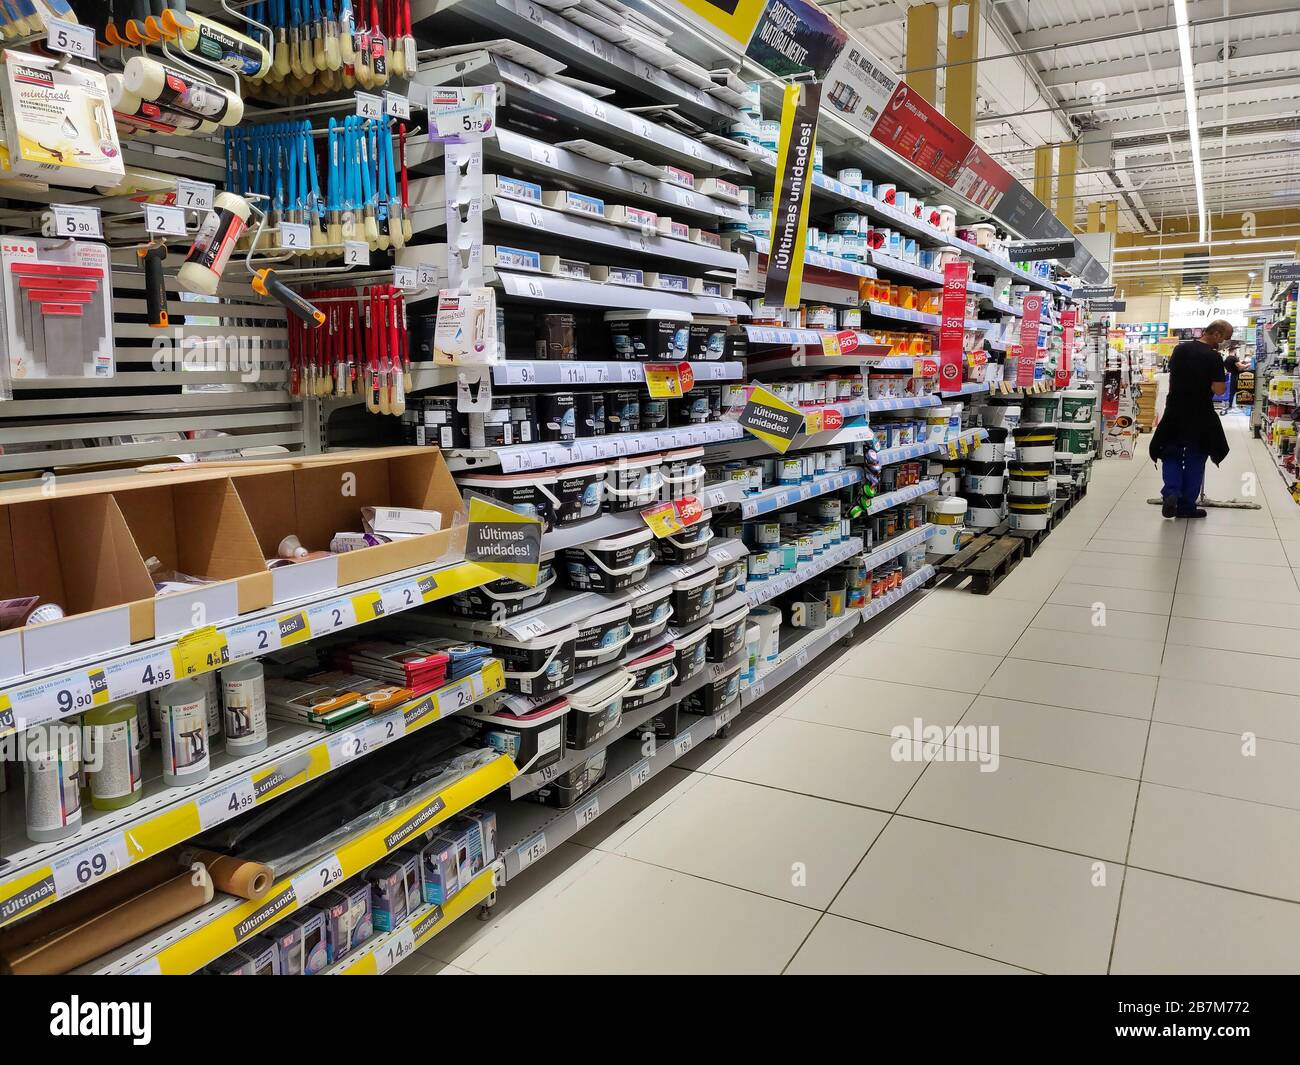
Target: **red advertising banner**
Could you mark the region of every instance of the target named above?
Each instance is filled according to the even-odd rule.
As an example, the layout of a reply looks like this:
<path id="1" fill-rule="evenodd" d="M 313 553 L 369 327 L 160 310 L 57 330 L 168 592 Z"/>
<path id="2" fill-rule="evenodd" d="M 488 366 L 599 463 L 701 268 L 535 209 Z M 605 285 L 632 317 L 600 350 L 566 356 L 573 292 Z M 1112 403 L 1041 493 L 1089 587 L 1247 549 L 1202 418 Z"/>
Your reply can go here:
<path id="1" fill-rule="evenodd" d="M 963 373 L 964 356 L 965 312 L 967 296 L 967 287 L 970 264 L 962 261 L 953 261 L 944 266 L 944 285 L 941 306 L 941 317 L 939 363 L 939 389 L 941 393 L 952 393 L 960 390 Z"/>
<path id="2" fill-rule="evenodd" d="M 1054 375 L 1054 385 L 1056 389 L 1063 389 L 1068 387 L 1071 375 L 1071 369 L 1056 369 Z"/>
<path id="3" fill-rule="evenodd" d="M 1003 196 L 1014 181 L 1009 173 L 977 146 L 972 146 L 953 184 L 953 190 L 986 211 L 993 212 Z"/>
<path id="4" fill-rule="evenodd" d="M 1075 349 L 1075 333 L 1078 313 L 1077 309 L 1068 309 L 1061 312 L 1061 321 L 1063 333 L 1062 351 L 1065 362 L 1072 368 Z"/>
<path id="5" fill-rule="evenodd" d="M 1022 386 L 1032 384 L 1034 380 L 1034 370 L 1038 355 L 1038 338 L 1044 298 L 1040 292 L 1024 296 L 1022 303 L 1023 318 L 1021 323 L 1020 340 L 1021 355 L 1017 370 L 1017 384 Z"/>
<path id="6" fill-rule="evenodd" d="M 950 187 L 955 183 L 958 172 L 969 155 L 973 142 L 926 100 L 904 83 L 900 81 L 870 134 L 872 139 L 882 144 L 892 152 Z"/>

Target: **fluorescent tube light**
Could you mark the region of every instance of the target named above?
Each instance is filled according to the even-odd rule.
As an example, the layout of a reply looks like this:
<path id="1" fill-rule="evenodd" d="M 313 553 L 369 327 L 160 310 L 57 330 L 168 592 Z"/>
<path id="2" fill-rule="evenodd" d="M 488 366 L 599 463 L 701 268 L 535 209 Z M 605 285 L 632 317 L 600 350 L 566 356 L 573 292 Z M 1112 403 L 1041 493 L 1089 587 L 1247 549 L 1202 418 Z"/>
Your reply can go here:
<path id="1" fill-rule="evenodd" d="M 1199 131 L 1199 116 L 1196 99 L 1193 60 L 1186 0 L 1173 0 L 1174 4 L 1185 102 L 1187 112 L 1190 150 L 1198 211 L 1199 241 L 1203 243 L 1208 240 L 1208 219 L 1205 201 Z"/>

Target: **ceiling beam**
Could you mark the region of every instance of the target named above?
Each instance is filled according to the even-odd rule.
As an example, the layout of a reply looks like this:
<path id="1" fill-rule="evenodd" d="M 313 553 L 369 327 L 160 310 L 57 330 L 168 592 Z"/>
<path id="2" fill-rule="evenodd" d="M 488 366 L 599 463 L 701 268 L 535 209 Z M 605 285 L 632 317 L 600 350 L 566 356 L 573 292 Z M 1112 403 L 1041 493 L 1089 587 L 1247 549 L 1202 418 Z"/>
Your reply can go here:
<path id="1" fill-rule="evenodd" d="M 1083 64 L 1046 71 L 1044 81 L 1049 87 L 1100 83 L 1104 84 L 1107 78 L 1148 73 L 1148 57 L 1144 56 L 1113 60 L 1096 60 Z M 1300 52 L 1300 34 L 1284 34 L 1278 36 L 1231 42 L 1235 49 L 1232 59 L 1233 64 L 1249 59 L 1290 52 Z M 1163 51 L 1152 51 L 1149 61 L 1152 70 L 1175 69 L 1180 65 L 1179 51 L 1175 48 Z M 1218 64 L 1221 44 L 1210 44 L 1193 48 L 1193 65 Z M 1199 77 L 1197 87 L 1202 87 Z"/>
<path id="2" fill-rule="evenodd" d="M 1149 10 L 1137 13 L 1131 12 L 1036 30 L 1030 30 L 1016 35 L 1016 44 L 1025 49 L 1058 46 L 1068 47 L 1110 35 L 1149 33 L 1174 29 L 1173 8 L 1169 5 L 1166 24 L 1153 25 L 1151 19 L 1158 16 L 1157 12 Z M 1199 23 L 1217 19 L 1224 14 L 1223 0 L 1189 0 L 1188 7 L 1189 22 L 1193 30 Z M 1253 15 L 1276 14 L 1278 7 L 1276 0 L 1232 0 L 1229 11 L 1234 20 L 1248 18 Z"/>
<path id="3" fill-rule="evenodd" d="M 1237 124 L 1267 118 L 1285 118 L 1295 126 L 1297 113 L 1300 109 L 1300 99 L 1290 98 L 1249 102 L 1229 102 L 1227 106 L 1227 124 L 1230 128 Z M 1159 114 L 1130 119 L 1101 123 L 1100 132 L 1114 137 L 1156 135 L 1166 133 Z M 1203 136 L 1208 136 L 1207 129 L 1215 126 L 1221 134 L 1224 120 L 1222 99 L 1214 94 L 1201 93 L 1199 100 L 1200 124 Z M 1295 88 L 1300 92 L 1300 75 L 1293 82 Z M 1181 113 L 1177 119 L 1183 120 Z"/>

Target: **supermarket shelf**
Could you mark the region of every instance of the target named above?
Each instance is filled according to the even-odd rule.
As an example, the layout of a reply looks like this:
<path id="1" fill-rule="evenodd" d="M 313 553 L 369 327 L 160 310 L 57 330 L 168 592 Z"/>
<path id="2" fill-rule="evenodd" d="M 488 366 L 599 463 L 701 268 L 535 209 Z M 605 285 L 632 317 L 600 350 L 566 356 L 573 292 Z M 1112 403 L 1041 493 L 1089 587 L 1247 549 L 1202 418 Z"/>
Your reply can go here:
<path id="1" fill-rule="evenodd" d="M 1035 287 L 1057 295 L 1061 292 L 1060 287 L 1053 282 L 1037 277 L 1014 265 L 1008 260 L 995 256 L 971 243 L 954 237 L 950 239 L 950 244 L 962 253 L 979 263 L 992 268 L 999 273 L 1009 275 L 1014 279 L 1027 283 Z"/>
<path id="2" fill-rule="evenodd" d="M 866 213 L 889 222 L 891 226 L 931 245 L 943 248 L 957 248 L 960 244 L 951 235 L 896 208 L 871 197 L 864 197 Z"/>
<path id="3" fill-rule="evenodd" d="M 867 302 L 864 306 L 872 315 L 937 328 L 941 325 L 941 315 L 895 307 L 887 304 L 872 302 Z"/>
<path id="4" fill-rule="evenodd" d="M 874 497 L 866 512 L 868 515 L 880 512 L 910 501 L 938 489 L 939 483 L 937 479 L 928 478 L 916 484 L 899 489 Z"/>
<path id="5" fill-rule="evenodd" d="M 746 600 L 752 608 L 760 605 L 788 591 L 834 566 L 861 552 L 863 547 L 862 540 L 857 537 L 853 537 L 809 561 L 801 563 L 793 570 L 774 577 L 756 581 L 751 577 L 744 591 Z"/>
<path id="6" fill-rule="evenodd" d="M 807 483 L 795 486 L 777 487 L 745 497 L 741 503 L 741 517 L 748 519 L 777 511 L 799 502 L 840 490 L 862 480 L 862 471 L 857 467 L 849 467 L 841 471 L 816 477 Z"/>
<path id="7" fill-rule="evenodd" d="M 504 689 L 503 664 L 494 658 L 479 671 L 401 705 L 335 732 L 271 721 L 271 743 L 265 751 L 240 758 L 214 753 L 212 772 L 204 782 L 186 787 L 167 787 L 120 811 L 84 810 L 85 823 L 81 831 L 56 843 L 30 844 L 25 841 L 22 791 L 3 797 L 14 806 L 1 815 L 7 862 L 0 880 L 0 925 L 38 910 L 280 796 Z"/>
<path id="8" fill-rule="evenodd" d="M 813 251 L 805 251 L 804 267 L 811 267 L 863 278 L 876 278 L 876 270 L 866 263 L 828 255 Z M 770 242 L 766 238 L 750 236 L 746 238 L 754 243 L 756 251 L 764 255 L 768 254 Z M 806 293 L 803 298 L 808 299 Z"/>
<path id="9" fill-rule="evenodd" d="M 482 450 L 458 449 L 443 453 L 453 471 L 460 471 L 474 467 L 499 464 L 503 473 L 537 470 L 738 439 L 745 435 L 743 430 L 735 421 L 720 421 L 678 428 L 580 438 L 571 443 L 545 442 Z"/>
<path id="10" fill-rule="evenodd" d="M 943 394 L 940 398 L 948 398 L 954 396 L 969 396 L 990 391 L 990 384 L 987 382 L 963 382 L 960 388 L 955 392 Z"/>
<path id="11" fill-rule="evenodd" d="M 671 685 L 667 696 L 652 703 L 624 712 L 618 726 L 609 734 L 584 749 L 568 751 L 560 761 L 540 771 L 516 777 L 509 785 L 511 799 L 518 799 L 535 792 L 562 774 L 579 766 L 623 737 L 634 731 L 677 702 L 730 671 L 742 666 L 747 656 L 744 648 L 722 663 L 708 663 L 694 676 L 679 684 Z M 637 657 L 648 652 L 638 648 Z"/>
<path id="12" fill-rule="evenodd" d="M 610 84 L 616 84 L 652 99 L 660 99 L 710 126 L 721 120 L 737 121 L 740 112 L 698 88 L 594 34 L 533 0 L 464 0 L 450 8 L 436 0 L 412 0 L 412 24 L 419 33 L 420 22 L 436 12 L 441 20 L 449 14 L 466 17 L 485 29 L 490 37 L 505 37 L 530 44 L 566 62 L 575 71 L 585 71 Z M 611 139 L 621 140 L 622 124 L 613 124 L 613 128 L 601 130 Z M 570 94 L 581 95 L 567 85 L 534 75 L 539 81 L 560 86 Z M 606 105 L 610 114 L 619 110 L 611 105 Z M 678 139 L 684 139 L 673 131 L 665 130 Z M 430 84 L 448 84 L 452 82 L 436 81 Z"/>
<path id="13" fill-rule="evenodd" d="M 180 975 L 192 973 L 337 884 L 361 872 L 401 846 L 486 797 L 510 781 L 518 773 L 511 759 L 501 754 L 487 764 L 464 775 L 359 834 L 307 868 L 279 877 L 261 900 L 249 901 L 223 895 L 209 906 L 75 971 L 80 975 Z"/>
<path id="14" fill-rule="evenodd" d="M 386 575 L 382 579 L 349 585 L 219 623 L 203 646 L 202 656 L 185 651 L 182 642 L 190 634 L 150 640 L 114 655 L 30 677 L 5 689 L 10 708 L 0 711 L 0 736 L 14 730 L 16 720 L 28 727 L 83 712 L 90 707 L 162 687 L 185 675 L 197 675 L 237 661 L 255 658 L 276 650 L 417 607 L 497 579 L 498 575 L 478 564 L 461 562 L 441 567 L 422 566 Z M 221 661 L 220 648 L 225 647 L 226 657 Z"/>
<path id="15" fill-rule="evenodd" d="M 606 284 L 594 281 L 555 277 L 538 273 L 516 273 L 485 269 L 485 277 L 499 283 L 506 295 L 521 299 L 613 309 L 665 310 L 731 316 L 750 314 L 748 304 L 739 300 L 667 290 Z"/>
<path id="16" fill-rule="evenodd" d="M 462 632 L 468 631 L 472 637 L 490 638 L 495 632 L 517 639 L 527 639 L 585 620 L 596 613 L 637 599 L 686 577 L 699 574 L 711 566 L 723 567 L 742 558 L 749 552 L 741 542 L 733 539 L 722 540 L 714 539 L 706 557 L 685 565 L 652 565 L 645 579 L 622 590 L 611 592 L 580 591 L 552 596 L 551 600 L 536 608 L 497 622 L 457 620 Z"/>
<path id="17" fill-rule="evenodd" d="M 1023 310 L 1019 305 L 997 299 L 991 296 L 986 296 L 981 301 L 983 305 L 995 310 L 1018 317 L 1023 317 Z"/>
<path id="18" fill-rule="evenodd" d="M 746 366 L 751 374 L 777 371 L 816 370 L 832 370 L 862 372 L 868 369 L 912 371 L 916 359 L 912 356 L 903 356 L 864 354 L 859 351 L 846 355 L 803 354 L 754 354 L 747 359 Z M 872 345 L 882 350 L 887 350 L 884 345 Z"/>
<path id="19" fill-rule="evenodd" d="M 644 519 L 638 509 L 618 512 L 609 512 L 587 521 L 551 530 L 543 535 L 542 552 L 546 554 L 646 527 Z M 743 487 L 739 482 L 727 481 L 706 486 L 698 495 L 706 510 L 739 504 L 745 499 Z"/>
<path id="20" fill-rule="evenodd" d="M 877 250 L 872 250 L 870 254 L 873 262 L 877 269 L 888 273 L 901 275 L 941 286 L 943 282 L 943 274 L 939 271 L 928 269 L 915 264 L 883 253 Z"/>
<path id="21" fill-rule="evenodd" d="M 866 412 L 881 412 L 923 408 L 941 405 L 942 399 L 938 394 L 928 394 L 927 395 L 893 398 L 880 398 L 866 401 Z"/>
<path id="22" fill-rule="evenodd" d="M 633 360 L 594 362 L 558 360 L 511 359 L 492 367 L 493 384 L 526 386 L 631 384 L 644 383 L 644 363 Z M 697 382 L 711 382 L 742 379 L 745 372 L 744 364 L 737 361 L 693 361 L 689 364 Z M 455 381 L 455 370 L 449 376 L 449 383 Z"/>
<path id="23" fill-rule="evenodd" d="M 496 863 L 479 874 L 444 905 L 429 904 L 419 907 L 404 920 L 399 928 L 376 935 L 346 957 L 325 969 L 320 975 L 384 975 L 447 928 L 456 920 L 491 896 L 496 889 Z"/>
<path id="24" fill-rule="evenodd" d="M 827 339 L 838 336 L 836 331 L 827 330 L 750 325 L 742 325 L 738 328 L 742 330 L 749 344 L 787 345 L 791 346 L 806 345 L 822 346 Z M 857 335 L 860 345 L 878 347 L 870 334 L 858 330 Z M 838 360 L 849 360 L 872 357 L 868 355 L 859 355 L 855 352 L 847 355 L 832 357 Z"/>
<path id="25" fill-rule="evenodd" d="M 918 444 L 907 445 L 891 448 L 883 449 L 877 452 L 879 462 L 883 465 L 888 465 L 923 457 L 938 451 L 940 446 L 935 442 L 925 442 Z"/>
<path id="26" fill-rule="evenodd" d="M 774 665 L 756 681 L 741 691 L 741 706 L 748 706 L 760 699 L 766 692 L 794 676 L 806 666 L 808 662 L 831 648 L 835 643 L 849 635 L 858 625 L 888 609 L 929 581 L 936 571 L 927 563 L 905 579 L 898 588 L 874 600 L 863 608 L 849 610 L 820 629 L 812 631 L 789 647 L 783 647 Z"/>
<path id="27" fill-rule="evenodd" d="M 740 700 L 736 699 L 717 714 L 694 717 L 683 715 L 689 722 L 674 738 L 658 743 L 652 755 L 642 756 L 640 747 L 630 742 L 616 745 L 609 750 L 605 779 L 569 808 L 563 810 L 526 802 L 497 805 L 498 839 L 502 840 L 507 882 L 563 843 L 660 772 L 727 725 L 740 711 Z"/>

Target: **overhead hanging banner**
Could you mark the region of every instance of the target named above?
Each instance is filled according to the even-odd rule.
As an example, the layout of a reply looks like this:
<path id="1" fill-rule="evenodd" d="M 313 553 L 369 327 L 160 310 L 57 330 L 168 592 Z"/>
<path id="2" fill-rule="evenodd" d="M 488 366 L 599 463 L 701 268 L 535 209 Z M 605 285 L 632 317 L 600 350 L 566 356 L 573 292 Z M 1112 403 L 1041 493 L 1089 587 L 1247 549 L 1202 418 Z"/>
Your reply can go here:
<path id="1" fill-rule="evenodd" d="M 972 141 L 923 97 L 904 82 L 900 82 L 872 130 L 871 138 L 916 167 L 950 187 L 956 183 L 957 176 L 973 145 Z"/>
<path id="2" fill-rule="evenodd" d="M 1268 268 L 1268 281 L 1275 283 L 1280 282 L 1288 282 L 1300 279 L 1300 262 L 1271 264 Z"/>
<path id="3" fill-rule="evenodd" d="M 899 79 L 877 58 L 850 37 L 825 78 L 824 101 L 848 122 L 864 134 L 869 134 L 899 84 Z"/>
<path id="4" fill-rule="evenodd" d="M 1127 305 L 1125 300 L 1088 300 L 1089 310 L 1100 313 L 1112 313 L 1125 311 Z"/>
<path id="5" fill-rule="evenodd" d="M 1008 256 L 1012 262 L 1040 261 L 1050 259 L 1067 260 L 1076 256 L 1078 248 L 1077 241 L 1071 238 L 1066 239 L 1023 242 L 1012 242 L 1008 247 Z"/>
<path id="6" fill-rule="evenodd" d="M 815 82 L 803 85 L 791 84 L 785 86 L 767 267 L 765 301 L 768 305 L 789 308 L 799 306 L 806 241 L 807 223 L 813 171 L 815 141 L 822 84 Z"/>
<path id="7" fill-rule="evenodd" d="M 779 452 L 787 451 L 794 438 L 804 431 L 805 423 L 805 414 L 760 385 L 754 385 L 738 420 L 741 427 Z"/>
<path id="8" fill-rule="evenodd" d="M 675 0 L 680 4 L 717 31 L 743 49 L 752 35 L 756 24 L 766 5 L 767 0 Z"/>
<path id="9" fill-rule="evenodd" d="M 1072 298 L 1077 301 L 1103 299 L 1108 299 L 1114 296 L 1117 286 L 1082 286 L 1074 288 L 1071 294 Z"/>
<path id="10" fill-rule="evenodd" d="M 748 43 L 746 56 L 780 78 L 810 72 L 819 79 L 826 75 L 848 39 L 847 32 L 817 6 L 804 0 L 769 0 Z"/>
<path id="11" fill-rule="evenodd" d="M 944 264 L 944 284 L 941 302 L 941 313 L 939 375 L 939 388 L 941 393 L 950 393 L 960 391 L 962 380 L 965 331 L 965 314 L 969 268 L 970 264 L 963 261 L 954 261 Z"/>

